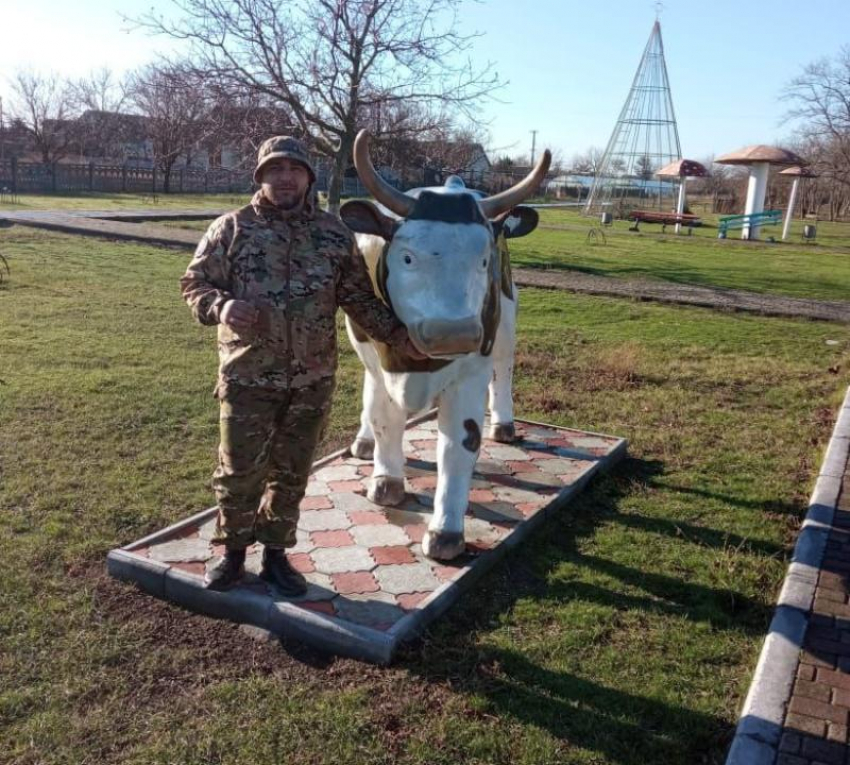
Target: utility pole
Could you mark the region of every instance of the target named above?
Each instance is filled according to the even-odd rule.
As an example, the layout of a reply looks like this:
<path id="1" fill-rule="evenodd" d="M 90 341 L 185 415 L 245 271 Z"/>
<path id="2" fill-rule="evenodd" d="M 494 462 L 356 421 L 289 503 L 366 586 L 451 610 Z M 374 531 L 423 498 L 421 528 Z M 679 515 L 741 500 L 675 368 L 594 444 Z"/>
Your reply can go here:
<path id="1" fill-rule="evenodd" d="M 2 161 L 4 157 L 4 134 L 3 111 L 2 107 L 3 105 L 2 97 L 0 97 L 0 161 Z"/>
<path id="2" fill-rule="evenodd" d="M 536 136 L 539 130 L 531 130 L 532 137 L 531 160 L 531 165 L 534 166 L 535 159 L 536 143 Z"/>

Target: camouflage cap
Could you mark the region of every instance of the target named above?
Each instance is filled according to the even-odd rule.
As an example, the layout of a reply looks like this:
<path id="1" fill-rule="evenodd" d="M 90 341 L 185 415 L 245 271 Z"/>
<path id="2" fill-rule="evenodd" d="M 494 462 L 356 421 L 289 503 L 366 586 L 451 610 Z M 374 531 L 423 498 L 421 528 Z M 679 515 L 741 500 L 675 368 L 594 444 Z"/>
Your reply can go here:
<path id="1" fill-rule="evenodd" d="M 276 159 L 286 158 L 298 162 L 306 167 L 311 177 L 311 182 L 315 182 L 316 174 L 304 144 L 291 136 L 275 136 L 263 142 L 258 151 L 258 161 L 253 176 L 255 183 L 261 183 L 261 170 L 267 163 Z"/>

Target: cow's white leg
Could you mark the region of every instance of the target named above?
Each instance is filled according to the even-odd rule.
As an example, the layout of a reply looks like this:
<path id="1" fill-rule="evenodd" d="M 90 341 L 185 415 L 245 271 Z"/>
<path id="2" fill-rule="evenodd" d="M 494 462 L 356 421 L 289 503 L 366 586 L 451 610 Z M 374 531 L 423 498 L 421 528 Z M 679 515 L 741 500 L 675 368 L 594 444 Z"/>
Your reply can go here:
<path id="1" fill-rule="evenodd" d="M 375 440 L 370 418 L 370 413 L 375 406 L 374 401 L 376 393 L 375 389 L 377 384 L 372 374 L 367 371 L 364 375 L 363 388 L 363 406 L 360 419 L 360 428 L 350 447 L 351 455 L 357 458 L 367 460 L 372 460 L 374 456 Z"/>
<path id="2" fill-rule="evenodd" d="M 512 393 L 512 382 L 516 344 L 517 292 L 515 284 L 513 290 L 514 300 L 501 295 L 501 318 L 492 353 L 494 366 L 494 373 L 489 385 L 489 397 L 490 419 L 489 437 L 495 441 L 507 443 L 516 440 Z"/>
<path id="3" fill-rule="evenodd" d="M 382 380 L 370 375 L 366 377 L 372 380 L 368 408 L 364 408 L 363 420 L 367 421 L 374 438 L 373 474 L 367 494 L 369 500 L 380 505 L 396 505 L 403 501 L 405 495 L 404 486 L 404 468 L 403 437 L 407 413 L 393 401 L 388 394 Z"/>
<path id="4" fill-rule="evenodd" d="M 464 516 L 467 508 L 473 469 L 479 453 L 485 408 L 485 391 L 492 374 L 492 359 L 482 360 L 479 368 L 463 379 L 455 382 L 440 395 L 438 413 L 438 442 L 437 446 L 438 480 L 435 495 L 433 516 L 422 542 L 423 552 L 430 558 L 448 560 L 456 557 L 465 551 L 464 532 Z"/>

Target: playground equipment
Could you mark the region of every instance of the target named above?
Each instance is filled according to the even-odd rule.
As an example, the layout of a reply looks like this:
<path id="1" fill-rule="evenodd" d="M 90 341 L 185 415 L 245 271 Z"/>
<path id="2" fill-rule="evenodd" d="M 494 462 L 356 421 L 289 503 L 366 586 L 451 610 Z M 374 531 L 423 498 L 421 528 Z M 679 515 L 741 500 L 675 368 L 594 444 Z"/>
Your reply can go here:
<path id="1" fill-rule="evenodd" d="M 597 216 L 606 209 L 623 218 L 634 206 L 653 207 L 660 210 L 666 206 L 665 198 L 669 199 L 675 192 L 674 184 L 654 177 L 656 169 L 677 160 L 682 156 L 665 61 L 660 24 L 656 19 L 636 73 L 629 93 L 607 145 L 584 209 L 584 214 Z"/>
<path id="2" fill-rule="evenodd" d="M 718 233 L 718 238 L 725 239 L 729 230 L 742 229 L 756 230 L 763 226 L 770 225 L 774 225 L 780 222 L 782 218 L 782 214 L 780 210 L 770 210 L 756 213 L 738 215 L 726 216 L 719 218 Z"/>
<path id="3" fill-rule="evenodd" d="M 779 175 L 786 177 L 793 177 L 792 187 L 790 192 L 782 235 L 782 240 L 785 241 L 790 231 L 790 227 L 796 202 L 799 183 L 801 178 L 816 178 L 816 174 L 799 166 L 792 166 L 780 172 Z M 804 237 L 808 239 L 812 239 L 815 237 Z"/>
<path id="4" fill-rule="evenodd" d="M 681 226 L 687 217 L 696 219 L 696 216 L 684 216 L 686 189 L 686 182 L 688 177 L 706 177 L 708 172 L 704 165 L 694 160 L 680 159 L 669 164 L 657 171 L 655 175 L 661 178 L 679 178 L 679 192 L 676 213 L 682 220 L 675 221 L 675 233 L 680 234 Z M 693 221 L 689 228 L 689 236 L 692 232 Z"/>
<path id="5" fill-rule="evenodd" d="M 741 238 L 745 240 L 758 239 L 759 226 L 766 222 L 757 216 L 763 212 L 770 165 L 780 166 L 802 165 L 806 163 L 797 154 L 782 148 L 763 145 L 753 145 L 722 156 L 715 161 L 720 164 L 745 166 L 749 168 L 749 181 L 744 216 L 749 216 L 741 227 L 742 233 Z"/>

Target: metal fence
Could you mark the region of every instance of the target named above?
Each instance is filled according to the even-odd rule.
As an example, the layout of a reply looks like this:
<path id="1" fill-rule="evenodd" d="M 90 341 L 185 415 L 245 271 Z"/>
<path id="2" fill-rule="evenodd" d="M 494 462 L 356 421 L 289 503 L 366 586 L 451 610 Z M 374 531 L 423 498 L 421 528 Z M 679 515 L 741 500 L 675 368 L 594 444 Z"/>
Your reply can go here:
<path id="1" fill-rule="evenodd" d="M 165 185 L 163 173 L 155 169 L 121 165 L 42 163 L 23 162 L 13 158 L 0 161 L 0 188 L 15 194 L 30 193 L 106 192 L 163 193 Z M 171 172 L 169 190 L 173 193 L 229 193 L 250 191 L 253 186 L 251 172 L 216 169 L 204 170 L 189 168 L 176 168 Z"/>

